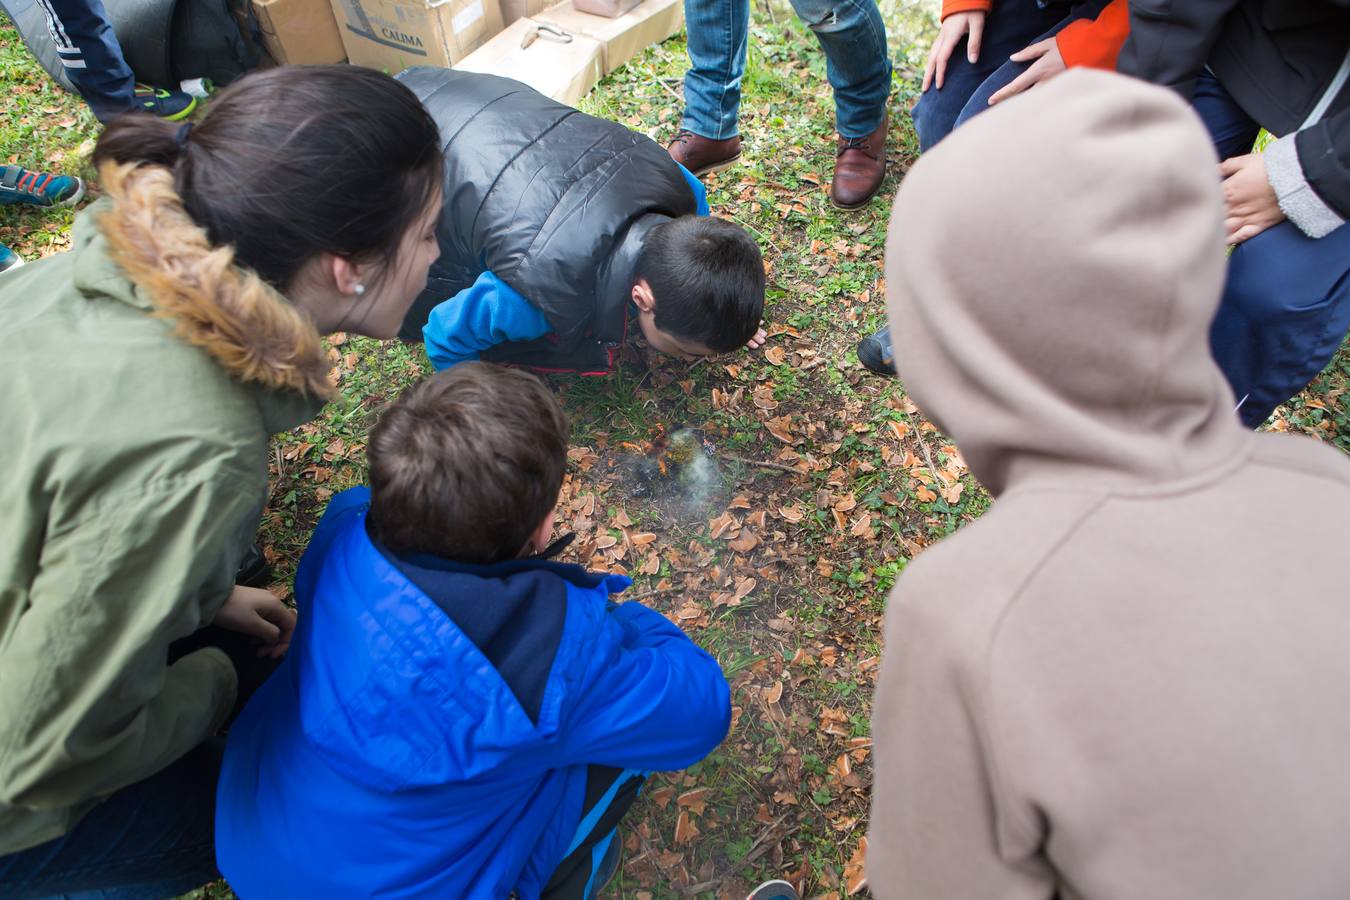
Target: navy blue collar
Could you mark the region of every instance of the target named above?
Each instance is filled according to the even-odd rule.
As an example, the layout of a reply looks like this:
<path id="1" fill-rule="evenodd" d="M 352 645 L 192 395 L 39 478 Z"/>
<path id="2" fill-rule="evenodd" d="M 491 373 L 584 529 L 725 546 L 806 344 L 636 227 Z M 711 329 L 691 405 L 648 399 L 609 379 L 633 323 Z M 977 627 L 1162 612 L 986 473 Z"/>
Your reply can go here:
<path id="1" fill-rule="evenodd" d="M 415 567 L 447 573 L 472 575 L 483 578 L 504 578 L 524 572 L 543 571 L 552 573 L 578 588 L 592 589 L 602 585 L 611 574 L 589 572 L 583 566 L 536 558 L 515 559 L 489 565 L 463 563 L 429 554 L 416 553 L 399 556 L 390 552 L 387 548 L 371 539 L 382 554 L 392 562 L 396 560 Z"/>

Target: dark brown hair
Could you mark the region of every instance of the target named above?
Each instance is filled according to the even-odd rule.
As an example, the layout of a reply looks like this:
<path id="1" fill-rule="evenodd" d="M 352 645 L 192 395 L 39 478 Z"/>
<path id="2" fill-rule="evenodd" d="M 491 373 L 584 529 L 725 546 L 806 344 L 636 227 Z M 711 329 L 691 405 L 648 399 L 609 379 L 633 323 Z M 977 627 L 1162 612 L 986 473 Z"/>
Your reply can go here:
<path id="1" fill-rule="evenodd" d="M 403 236 L 427 209 L 442 182 L 442 153 L 437 126 L 409 89 L 390 77 L 365 67 L 345 66 L 286 66 L 252 73 L 224 90 L 212 103 L 204 120 L 189 129 L 144 113 L 127 113 L 113 121 L 98 140 L 93 157 L 96 167 L 110 161 L 165 166 L 173 172 L 175 189 L 190 217 L 205 229 L 213 246 L 233 245 L 237 263 L 253 270 L 275 288 L 285 291 L 300 268 L 318 253 L 327 253 L 359 263 L 388 260 L 381 274 L 393 264 Z"/>
<path id="2" fill-rule="evenodd" d="M 557 502 L 566 462 L 569 427 L 560 406 L 544 384 L 533 374 L 479 362 L 466 362 L 439 373 L 409 389 L 385 412 L 370 434 L 367 448 L 371 497 L 368 533 L 394 554 L 422 553 L 465 563 L 492 564 L 517 557 L 530 536 Z"/>
<path id="3" fill-rule="evenodd" d="M 656 328 L 679 339 L 700 344 L 717 354 L 744 347 L 760 326 L 765 295 L 765 272 L 761 251 L 753 238 L 739 225 L 709 216 L 686 215 L 658 225 L 646 237 L 636 273 L 650 285 L 655 300 L 654 319 Z"/>

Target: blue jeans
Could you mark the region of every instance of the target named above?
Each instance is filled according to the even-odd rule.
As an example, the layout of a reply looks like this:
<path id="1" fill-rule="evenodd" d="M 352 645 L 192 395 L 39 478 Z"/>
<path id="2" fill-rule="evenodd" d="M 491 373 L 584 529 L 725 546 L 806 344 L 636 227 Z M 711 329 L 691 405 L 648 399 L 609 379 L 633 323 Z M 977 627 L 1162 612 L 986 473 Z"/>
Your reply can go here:
<path id="1" fill-rule="evenodd" d="M 1241 419 L 1248 427 L 1257 427 L 1280 405 L 1303 389 L 1331 361 L 1350 327 L 1350 223 L 1319 239 L 1311 239 L 1287 219 L 1233 248 L 1224 295 L 1211 331 L 1211 350 L 1236 394 Z M 1192 104 L 1209 131 L 1221 160 L 1249 152 L 1260 129 L 1207 70 L 1198 80 Z"/>
<path id="2" fill-rule="evenodd" d="M 105 122 L 120 114 L 134 109 L 134 77 L 124 58 L 120 44 L 114 34 L 101 0 L 37 0 L 45 14 L 49 32 L 68 76 L 97 117 Z"/>
<path id="3" fill-rule="evenodd" d="M 215 737 L 150 778 L 117 792 L 89 812 L 69 834 L 41 845 L 0 858 L 0 896 L 10 900 L 59 897 L 74 900 L 159 900 L 176 897 L 218 878 L 215 865 L 214 840 L 215 791 L 225 740 Z"/>
<path id="4" fill-rule="evenodd" d="M 837 131 L 846 138 L 861 138 L 874 132 L 882 121 L 892 79 L 884 23 L 874 0 L 790 0 L 796 12 L 816 36 L 826 56 L 828 78 L 835 94 Z M 691 65 L 684 84 L 686 107 L 680 127 L 707 138 L 721 140 L 736 136 L 742 80 L 746 66 L 750 0 L 685 0 L 687 42 Z"/>

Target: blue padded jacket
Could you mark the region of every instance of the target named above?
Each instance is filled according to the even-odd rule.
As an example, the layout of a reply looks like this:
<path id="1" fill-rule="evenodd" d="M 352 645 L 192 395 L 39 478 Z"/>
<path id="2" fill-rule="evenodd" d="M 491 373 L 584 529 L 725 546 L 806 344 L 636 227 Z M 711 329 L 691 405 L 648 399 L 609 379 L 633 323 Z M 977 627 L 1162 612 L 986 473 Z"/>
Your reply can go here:
<path id="1" fill-rule="evenodd" d="M 722 741 L 730 722 L 730 691 L 717 663 L 663 616 L 637 603 L 615 604 L 609 597 L 630 585 L 629 579 L 540 560 L 520 560 L 489 567 L 442 563 L 435 600 L 422 591 L 366 536 L 367 489 L 357 488 L 336 496 L 316 531 L 295 579 L 299 621 L 288 655 L 232 727 L 218 789 L 216 854 L 220 870 L 241 897 L 505 898 L 512 891 L 533 899 L 564 856 L 580 819 L 588 764 L 645 770 L 679 770 L 701 759 Z M 453 611 L 500 600 L 538 609 L 541 593 L 566 606 L 565 615 L 544 617 L 562 630 L 535 718 L 480 649 L 454 622 Z"/>

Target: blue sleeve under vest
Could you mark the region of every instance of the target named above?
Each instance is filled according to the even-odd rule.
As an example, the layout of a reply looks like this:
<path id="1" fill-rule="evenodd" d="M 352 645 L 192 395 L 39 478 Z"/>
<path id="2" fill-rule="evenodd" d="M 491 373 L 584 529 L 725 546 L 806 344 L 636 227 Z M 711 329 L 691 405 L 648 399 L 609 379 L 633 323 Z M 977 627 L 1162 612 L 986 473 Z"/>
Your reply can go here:
<path id="1" fill-rule="evenodd" d="M 433 309 L 423 330 L 426 351 L 435 369 L 441 370 L 462 362 L 478 359 L 481 351 L 504 342 L 533 340 L 551 332 L 552 328 L 541 311 L 491 271 L 484 271 L 473 284 Z"/>
<path id="2" fill-rule="evenodd" d="M 676 163 L 694 195 L 697 205 L 696 214 L 700 216 L 710 216 L 710 209 L 707 199 L 706 188 L 698 178 L 682 164 Z"/>

